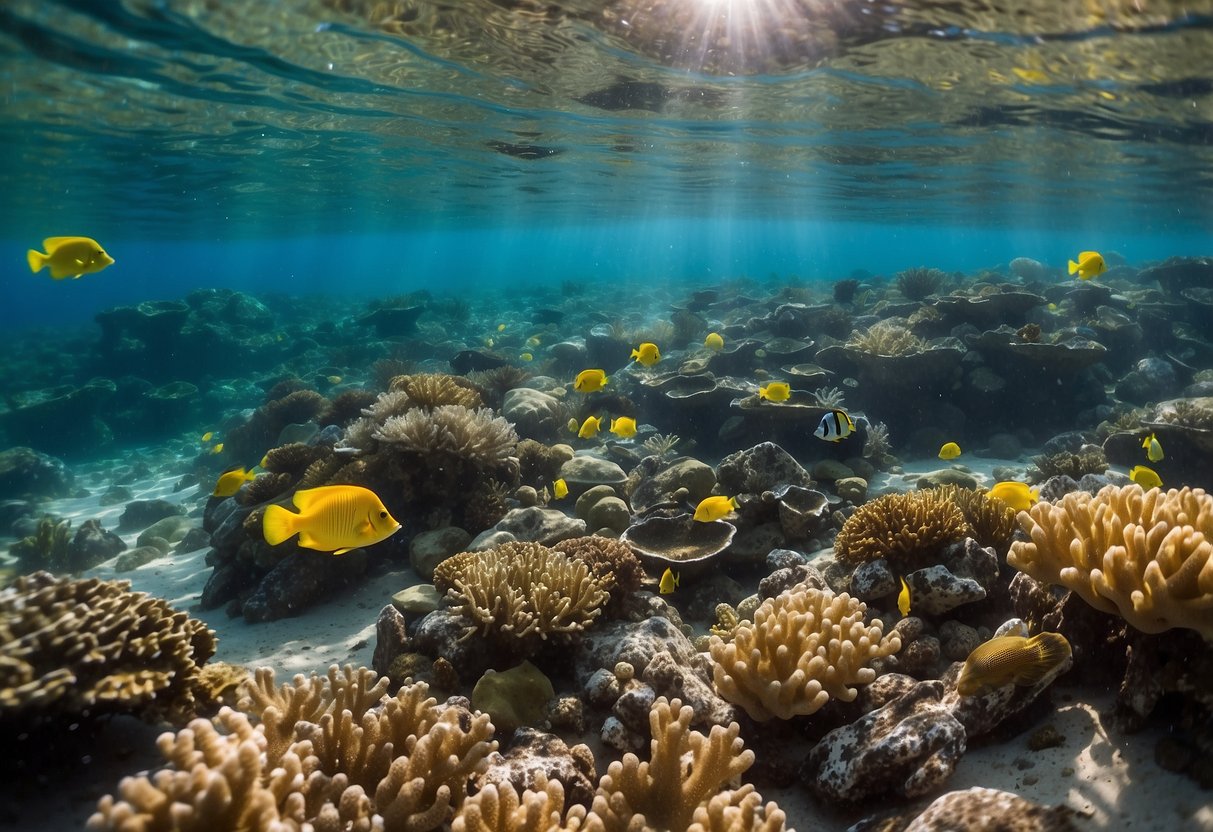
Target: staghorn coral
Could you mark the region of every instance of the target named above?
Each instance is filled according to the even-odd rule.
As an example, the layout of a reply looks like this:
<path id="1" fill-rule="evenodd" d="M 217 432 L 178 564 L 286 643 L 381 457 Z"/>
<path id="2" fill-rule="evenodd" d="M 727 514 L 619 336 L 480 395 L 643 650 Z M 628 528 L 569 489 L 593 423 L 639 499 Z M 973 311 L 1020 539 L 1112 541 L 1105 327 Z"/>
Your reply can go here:
<path id="1" fill-rule="evenodd" d="M 456 405 L 442 405 L 430 410 L 411 410 L 403 415 L 390 417 L 373 434 L 377 440 L 396 449 L 427 454 L 448 453 L 481 465 L 488 465 L 503 461 L 511 454 L 519 438 L 511 424 L 488 409 L 472 410 Z"/>
<path id="2" fill-rule="evenodd" d="M 555 543 L 551 548 L 585 563 L 610 594 L 610 607 L 618 608 L 629 594 L 640 588 L 645 576 L 643 565 L 630 546 L 617 540 L 596 535 L 589 535 Z"/>
<path id="3" fill-rule="evenodd" d="M 391 380 L 388 390 L 405 392 L 413 406 L 424 408 L 436 408 L 442 406 L 458 406 L 474 410 L 483 406 L 481 397 L 474 384 L 463 377 L 444 374 L 423 373 L 399 376 Z"/>
<path id="4" fill-rule="evenodd" d="M 459 559 L 453 566 L 447 558 L 435 571 L 435 586 L 440 580 L 452 584 L 447 594 L 454 612 L 468 621 L 461 640 L 478 635 L 501 641 L 505 646 L 525 652 L 548 639 L 582 631 L 598 617 L 609 596 L 604 580 L 594 575 L 587 563 L 533 542 L 510 542 L 486 551 L 456 555 Z"/>
<path id="5" fill-rule="evenodd" d="M 883 623 L 878 619 L 870 625 L 864 624 L 866 605 L 845 593 L 838 595 L 799 584 L 760 604 L 754 614 L 753 623 L 740 621 L 729 640 L 713 634 L 708 646 L 713 662 L 713 681 L 718 692 L 727 700 L 744 708 L 750 717 L 760 722 L 816 713 L 833 697 L 850 703 L 857 695 L 856 684 L 865 684 L 875 680 L 875 670 L 864 666 L 871 660 L 898 652 L 902 643 L 895 633 L 882 639 Z"/>
<path id="6" fill-rule="evenodd" d="M 1160 421 L 1184 427 L 1206 430 L 1213 429 L 1213 407 L 1209 407 L 1207 397 L 1198 400 L 1186 399 L 1175 400 L 1170 408 L 1163 408 L 1158 415 Z"/>
<path id="7" fill-rule="evenodd" d="M 896 356 L 920 352 L 928 347 L 926 342 L 912 333 L 898 319 L 887 319 L 874 324 L 863 332 L 853 331 L 845 346 L 870 354 L 888 356 Z"/>
<path id="8" fill-rule="evenodd" d="M 982 546 L 994 548 L 1000 555 L 1005 553 L 1015 530 L 1018 526 L 1016 517 L 1017 512 L 1000 500 L 990 499 L 985 492 L 953 485 L 943 485 L 938 490 L 959 507 L 971 531 L 970 536 Z"/>
<path id="9" fill-rule="evenodd" d="M 198 700 L 205 697 L 206 687 L 200 683 L 200 669 L 215 651 L 214 633 L 202 622 L 145 593 L 129 591 L 129 581 L 73 580 L 39 572 L 18 578 L 0 593 L 0 714 L 7 719 L 30 714 L 97 715 L 111 713 L 133 713 L 182 721 L 192 716 Z"/>
<path id="10" fill-rule="evenodd" d="M 469 778 L 487 768 L 487 757 L 496 747 L 489 717 L 454 706 L 439 706 L 422 683 L 401 688 L 394 697 L 385 697 L 387 682 L 364 668 L 339 671 L 334 665 L 326 678 L 296 676 L 293 684 L 274 690 L 272 670 L 260 669 L 241 702 L 249 714 L 224 708 L 214 722 L 198 719 L 176 735 L 164 734 L 157 744 L 172 767 L 149 777 L 129 777 L 119 785 L 119 799 L 105 796 L 87 825 L 91 830 L 188 830 L 239 829 L 293 832 L 305 830 L 370 830 L 420 832 L 441 828 L 466 796 Z"/>
<path id="11" fill-rule="evenodd" d="M 1053 476 L 1064 475 L 1076 480 L 1089 473 L 1102 474 L 1107 470 L 1108 462 L 1101 447 L 1085 447 L 1076 452 L 1059 451 L 1055 453 L 1039 455 L 1032 460 L 1040 473 L 1039 481 Z"/>
<path id="12" fill-rule="evenodd" d="M 642 448 L 649 454 L 664 459 L 672 455 L 680 441 L 680 437 L 674 434 L 659 434 L 648 437 L 642 444 Z"/>
<path id="13" fill-rule="evenodd" d="M 1198 631 L 1206 640 L 1213 641 L 1213 497 L 1201 489 L 1144 490 L 1137 484 L 1120 487 L 1107 486 L 1094 495 L 1080 491 L 1067 494 L 1057 503 L 1039 502 L 1017 516 L 1030 541 L 1014 541 L 1006 559 L 1010 565 L 1039 581 L 1065 586 L 1100 611 L 1117 614 L 1142 632 L 1157 633 L 1177 626 Z"/>
<path id="14" fill-rule="evenodd" d="M 869 458 L 880 459 L 891 454 L 891 440 L 888 427 L 884 422 L 868 423 L 867 430 L 867 439 L 863 448 L 863 458 Z"/>
<path id="15" fill-rule="evenodd" d="M 940 289 L 946 277 L 945 273 L 938 269 L 921 267 L 916 267 L 899 272 L 896 276 L 897 287 L 905 297 L 911 300 L 921 300 Z"/>
<path id="16" fill-rule="evenodd" d="M 960 508 L 937 488 L 903 493 L 886 494 L 861 506 L 844 523 L 835 540 L 835 554 L 838 560 L 853 566 L 880 558 L 888 559 L 895 570 L 906 571 L 930 564 L 943 546 L 968 536 L 971 531 Z"/>
<path id="17" fill-rule="evenodd" d="M 289 474 L 283 473 L 265 473 L 259 475 L 235 495 L 237 502 L 245 506 L 251 506 L 274 500 L 290 491 L 293 480 Z"/>

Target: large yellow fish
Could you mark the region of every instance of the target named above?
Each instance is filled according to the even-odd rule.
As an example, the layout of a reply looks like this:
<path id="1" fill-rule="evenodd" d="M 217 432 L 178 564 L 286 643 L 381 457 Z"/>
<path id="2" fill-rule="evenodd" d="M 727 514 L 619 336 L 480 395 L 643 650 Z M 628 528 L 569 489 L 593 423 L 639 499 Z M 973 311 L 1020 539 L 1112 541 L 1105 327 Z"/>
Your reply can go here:
<path id="1" fill-rule="evenodd" d="M 77 279 L 83 275 L 98 272 L 115 262 L 95 240 L 85 237 L 69 236 L 47 238 L 43 241 L 44 253 L 31 249 L 27 252 L 27 260 L 30 268 L 35 273 L 49 266 L 52 279 L 59 280 L 70 278 Z"/>
<path id="2" fill-rule="evenodd" d="M 679 577 L 677 573 L 673 572 L 672 568 L 668 567 L 664 570 L 659 582 L 659 590 L 660 594 L 672 594 L 679 585 Z"/>
<path id="3" fill-rule="evenodd" d="M 279 505 L 270 505 L 264 514 L 263 531 L 266 542 L 273 546 L 282 543 L 298 533 L 298 546 L 340 555 L 355 548 L 373 545 L 387 538 L 401 528 L 374 492 L 360 486 L 348 485 L 332 485 L 297 491 L 293 497 L 294 505 L 300 510 L 297 514 Z"/>
<path id="4" fill-rule="evenodd" d="M 601 417 L 589 416 L 584 420 L 577 434 L 580 438 L 587 439 L 592 438 L 597 435 L 601 427 Z"/>
<path id="5" fill-rule="evenodd" d="M 574 383 L 574 390 L 580 393 L 591 393 L 600 390 L 609 381 L 603 369 L 587 369 L 580 372 L 576 377 Z"/>
<path id="6" fill-rule="evenodd" d="M 1106 264 L 1101 254 L 1093 251 L 1084 251 L 1079 254 L 1077 263 L 1073 260 L 1068 260 L 1068 271 L 1070 275 L 1076 275 L 1083 280 L 1089 280 L 1106 271 Z"/>
<path id="7" fill-rule="evenodd" d="M 698 503 L 694 514 L 693 519 L 700 522 L 711 522 L 725 517 L 738 507 L 736 497 L 709 496 Z"/>
<path id="8" fill-rule="evenodd" d="M 1000 500 L 1016 511 L 1026 511 L 1039 499 L 1039 489 L 1034 489 L 1023 483 L 1012 481 L 1004 481 L 995 484 L 988 492 L 988 496 Z"/>
<path id="9" fill-rule="evenodd" d="M 786 382 L 773 382 L 759 388 L 757 394 L 759 399 L 763 399 L 775 402 L 787 401 L 790 397 L 790 385 Z"/>
<path id="10" fill-rule="evenodd" d="M 644 342 L 631 351 L 631 358 L 646 366 L 651 366 L 657 363 L 661 360 L 660 352 L 656 344 L 649 342 Z"/>
<path id="11" fill-rule="evenodd" d="M 724 342 L 723 338 L 719 333 L 711 332 L 706 337 L 704 343 L 705 347 L 715 352 L 724 348 Z"/>
<path id="12" fill-rule="evenodd" d="M 1146 450 L 1148 460 L 1152 462 L 1157 462 L 1163 460 L 1165 456 L 1161 444 L 1157 439 L 1154 433 L 1152 433 L 1142 441 L 1142 448 Z"/>
<path id="13" fill-rule="evenodd" d="M 957 679 L 957 691 L 964 696 L 977 695 L 1011 683 L 1023 686 L 1034 685 L 1071 656 L 1070 643 L 1060 633 L 1044 632 L 1030 638 L 1019 636 L 1000 636 L 981 644 L 970 653 Z"/>
<path id="14" fill-rule="evenodd" d="M 941 448 L 938 454 L 939 459 L 948 460 L 956 458 L 960 456 L 962 452 L 958 444 L 954 442 L 946 442 Z"/>
<path id="15" fill-rule="evenodd" d="M 1138 465 L 1129 470 L 1129 478 L 1144 489 L 1161 488 L 1162 484 L 1161 479 L 1157 473 L 1149 467 Z"/>
<path id="16" fill-rule="evenodd" d="M 637 432 L 636 419 L 626 416 L 621 416 L 612 420 L 610 428 L 610 432 L 622 438 L 630 438 L 635 436 Z"/>
<path id="17" fill-rule="evenodd" d="M 256 474 L 241 467 L 237 467 L 228 470 L 221 474 L 216 483 L 212 496 L 221 497 L 229 497 L 237 493 L 243 484 L 256 479 Z"/>

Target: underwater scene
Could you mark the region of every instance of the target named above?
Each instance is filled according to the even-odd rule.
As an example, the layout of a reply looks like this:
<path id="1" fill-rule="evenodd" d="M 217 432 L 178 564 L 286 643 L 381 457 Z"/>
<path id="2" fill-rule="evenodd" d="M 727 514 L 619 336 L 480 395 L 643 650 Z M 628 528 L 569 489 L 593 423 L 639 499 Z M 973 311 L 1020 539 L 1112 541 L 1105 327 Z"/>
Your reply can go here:
<path id="1" fill-rule="evenodd" d="M 0 5 L 0 327 L 0 831 L 243 832 L 960 832 L 1213 830 L 1213 0 L 276 0 L 4 0 Z"/>

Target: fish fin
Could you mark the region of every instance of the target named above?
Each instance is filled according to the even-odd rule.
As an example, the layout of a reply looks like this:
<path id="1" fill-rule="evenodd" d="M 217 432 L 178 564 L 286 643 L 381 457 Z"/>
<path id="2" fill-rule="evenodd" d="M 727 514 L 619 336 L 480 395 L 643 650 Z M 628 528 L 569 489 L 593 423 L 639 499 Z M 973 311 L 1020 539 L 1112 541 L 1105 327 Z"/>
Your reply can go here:
<path id="1" fill-rule="evenodd" d="M 1080 267 L 1078 263 L 1072 260 L 1068 260 L 1068 273 L 1071 275 L 1075 274 L 1079 269 Z"/>
<path id="2" fill-rule="evenodd" d="M 1079 253 L 1079 261 L 1084 260 L 1093 257 L 1100 257 L 1099 253 L 1094 251 L 1084 251 Z"/>
<path id="3" fill-rule="evenodd" d="M 348 548 L 343 548 L 335 550 L 331 553 L 334 555 L 341 555 L 348 552 L 357 547 L 346 547 Z"/>
<path id="4" fill-rule="evenodd" d="M 51 248 L 78 239 L 70 236 L 58 236 L 43 239 L 43 247 L 50 253 Z"/>
<path id="5" fill-rule="evenodd" d="M 299 490 L 294 493 L 292 500 L 294 504 L 301 512 L 305 511 L 321 497 L 323 491 L 323 487 Z"/>
<path id="6" fill-rule="evenodd" d="M 274 546 L 286 541 L 298 531 L 295 525 L 298 516 L 282 506 L 274 504 L 267 507 L 263 520 L 263 534 L 266 541 L 269 545 Z"/>
<path id="7" fill-rule="evenodd" d="M 27 253 L 27 261 L 32 272 L 36 273 L 46 266 L 47 257 L 40 252 L 30 249 Z"/>

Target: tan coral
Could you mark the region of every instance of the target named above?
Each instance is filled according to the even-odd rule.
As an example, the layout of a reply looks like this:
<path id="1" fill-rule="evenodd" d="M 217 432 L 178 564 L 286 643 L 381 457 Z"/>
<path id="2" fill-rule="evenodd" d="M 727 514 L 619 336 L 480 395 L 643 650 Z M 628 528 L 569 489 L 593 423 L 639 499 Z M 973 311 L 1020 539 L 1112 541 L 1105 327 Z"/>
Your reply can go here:
<path id="1" fill-rule="evenodd" d="M 1007 558 L 1009 564 L 1039 581 L 1058 584 L 1077 593 L 1094 608 L 1116 614 L 1141 631 L 1154 634 L 1177 626 L 1198 631 L 1206 640 L 1213 640 L 1213 497 L 1201 489 L 1144 490 L 1137 484 L 1106 487 L 1094 496 L 1082 491 L 1065 495 L 1059 503 L 1040 502 L 1018 515 L 1020 524 L 1032 539 L 1013 543 Z"/>
<path id="2" fill-rule="evenodd" d="M 443 576 L 434 580 L 450 581 L 453 587 L 447 591 L 453 610 L 468 621 L 463 639 L 478 635 L 501 639 L 516 646 L 520 643 L 546 640 L 553 636 L 581 631 L 598 617 L 610 597 L 604 580 L 594 575 L 586 563 L 533 542 L 511 542 L 468 557 L 457 555 L 458 560 L 448 567 L 452 558 L 439 565 Z"/>
<path id="3" fill-rule="evenodd" d="M 472 410 L 456 405 L 442 405 L 431 410 L 415 409 L 398 416 L 391 416 L 374 431 L 374 438 L 395 448 L 422 453 L 446 452 L 482 464 L 504 461 L 511 454 L 518 440 L 517 434 L 511 424 L 488 409 Z"/>
<path id="4" fill-rule="evenodd" d="M 859 507 L 844 523 L 835 540 L 835 555 L 842 562 L 853 565 L 881 558 L 887 559 L 896 569 L 907 571 L 933 563 L 943 546 L 966 537 L 970 530 L 962 510 L 945 494 L 936 489 L 926 489 L 913 492 L 886 494 Z"/>
<path id="5" fill-rule="evenodd" d="M 713 678 L 717 691 L 727 700 L 744 708 L 751 718 L 760 721 L 816 713 L 831 697 L 850 702 L 858 695 L 855 685 L 873 682 L 876 672 L 865 665 L 874 658 L 890 655 L 900 649 L 901 641 L 895 634 L 883 638 L 883 623 L 878 619 L 870 625 L 864 623 L 866 605 L 844 593 L 839 595 L 799 585 L 761 603 L 755 612 L 753 622 L 741 621 L 730 640 L 713 635 L 708 645 L 713 662 Z"/>
<path id="6" fill-rule="evenodd" d="M 414 406 L 430 408 L 446 405 L 453 405 L 471 409 L 481 408 L 483 404 L 480 394 L 471 381 L 462 377 L 443 374 L 421 373 L 394 377 L 389 384 L 389 391 L 402 391 L 407 395 Z"/>
<path id="7" fill-rule="evenodd" d="M 904 319 L 888 319 L 874 324 L 865 331 L 853 331 L 845 346 L 870 354 L 888 356 L 903 355 L 920 352 L 927 348 L 927 343 L 911 332 L 904 324 Z"/>
<path id="8" fill-rule="evenodd" d="M 0 713 L 6 716 L 32 712 L 78 714 L 133 712 L 183 721 L 192 717 L 197 698 L 205 698 L 206 690 L 200 683 L 200 668 L 215 652 L 214 634 L 204 624 L 160 599 L 129 590 L 129 581 L 73 580 L 39 572 L 17 578 L 12 585 L 0 591 Z"/>

